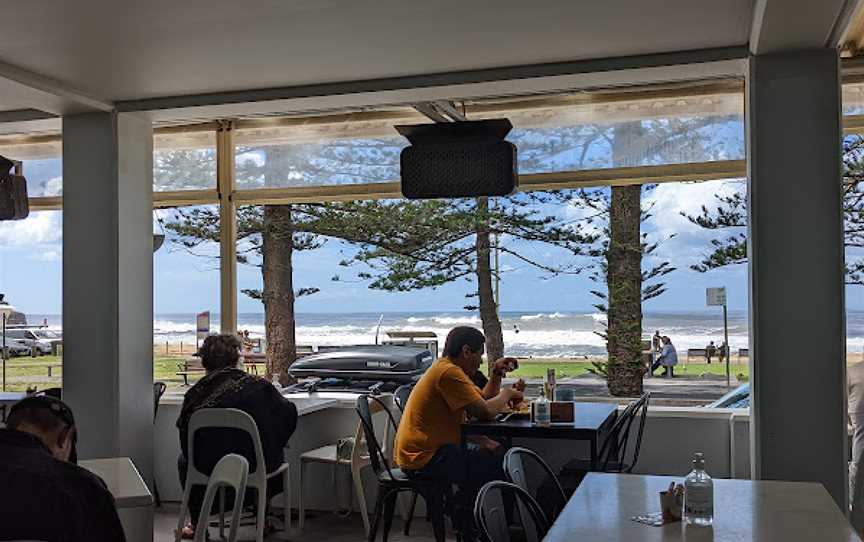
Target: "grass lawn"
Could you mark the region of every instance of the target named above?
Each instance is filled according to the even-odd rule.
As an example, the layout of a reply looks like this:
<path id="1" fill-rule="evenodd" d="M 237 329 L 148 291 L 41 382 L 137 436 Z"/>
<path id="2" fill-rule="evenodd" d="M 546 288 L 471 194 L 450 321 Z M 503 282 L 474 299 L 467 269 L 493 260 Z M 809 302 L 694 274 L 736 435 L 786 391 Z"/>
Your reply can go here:
<path id="1" fill-rule="evenodd" d="M 62 377 L 61 359 L 56 356 L 41 356 L 36 358 L 26 357 L 8 359 L 6 374 L 6 391 L 22 391 L 34 386 L 40 389 L 60 386 Z M 565 359 L 533 359 L 520 361 L 520 367 L 511 376 L 534 379 L 541 379 L 545 377 L 546 369 L 551 366 L 555 367 L 558 378 L 572 377 L 586 374 L 592 365 L 592 361 L 573 361 Z M 178 370 L 178 363 L 182 363 L 182 358 L 156 354 L 154 361 L 154 379 L 165 382 L 170 388 L 182 387 L 183 381 L 182 377 L 175 374 Z M 725 376 L 725 365 L 717 363 L 708 364 L 702 363 L 692 363 L 685 366 L 679 365 L 676 369 L 676 374 L 694 376 L 706 373 L 719 376 Z M 749 367 L 745 364 L 733 364 L 730 368 L 731 375 L 735 377 L 740 374 L 739 381 L 745 381 L 749 376 Z M 52 366 L 52 374 L 48 376 L 48 366 Z M 193 383 L 198 377 L 192 376 L 189 383 Z"/>
<path id="2" fill-rule="evenodd" d="M 57 356 L 40 356 L 35 358 L 29 357 L 12 358 L 7 361 L 6 368 L 6 391 L 24 391 L 29 387 L 35 386 L 39 389 L 61 386 L 62 374 L 62 360 Z M 161 356 L 157 355 L 154 360 L 154 379 L 165 382 L 170 387 L 177 387 L 182 386 L 183 381 L 182 377 L 175 374 L 178 370 L 178 363 L 182 363 L 182 358 Z M 52 366 L 51 377 L 48 376 L 48 366 Z M 194 382 L 198 377 L 190 377 L 190 382 Z"/>
<path id="3" fill-rule="evenodd" d="M 591 361 L 539 360 L 520 360 L 519 367 L 511 376 L 526 378 L 545 378 L 547 367 L 555 367 L 557 378 L 579 376 L 588 373 L 588 369 L 594 366 Z M 704 363 L 692 363 L 685 366 L 681 365 L 677 366 L 675 374 L 679 375 L 697 376 L 704 373 L 720 376 L 725 376 L 725 364 L 714 363 L 710 364 Z M 729 373 L 734 377 L 740 374 L 746 379 L 749 375 L 749 368 L 747 364 L 731 364 Z"/>

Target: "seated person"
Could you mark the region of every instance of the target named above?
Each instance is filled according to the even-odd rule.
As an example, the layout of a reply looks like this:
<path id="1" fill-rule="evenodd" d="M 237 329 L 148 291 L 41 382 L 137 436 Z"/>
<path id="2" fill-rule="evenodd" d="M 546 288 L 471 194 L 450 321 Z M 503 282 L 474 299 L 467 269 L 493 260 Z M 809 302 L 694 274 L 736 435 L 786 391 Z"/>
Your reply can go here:
<path id="1" fill-rule="evenodd" d="M 297 406 L 280 394 L 272 384 L 261 378 L 250 375 L 238 368 L 241 343 L 236 336 L 226 334 L 207 336 L 198 353 L 206 372 L 205 376 L 186 392 L 177 424 L 182 452 L 178 465 L 181 484 L 184 488 L 188 466 L 188 426 L 192 414 L 201 408 L 235 408 L 248 413 L 256 422 L 261 439 L 267 472 L 275 470 L 283 462 L 283 451 L 297 424 Z M 237 429 L 201 429 L 196 434 L 196 466 L 201 472 L 208 473 L 225 454 L 238 453 L 250 460 L 250 471 L 254 470 L 254 453 L 251 441 L 246 434 Z M 205 487 L 194 487 L 190 497 L 189 511 L 193 522 L 197 520 L 201 508 Z M 282 492 L 282 476 L 268 479 L 268 498 Z M 183 529 L 182 538 L 192 538 L 194 534 L 194 522 Z"/>
<path id="2" fill-rule="evenodd" d="M 74 418 L 70 409 L 59 399 L 46 396 L 34 396 L 23 399 L 11 408 L 7 421 L 7 428 L 0 430 L 0 528 L 0 540 L 37 540 L 47 542 L 91 541 L 96 542 L 124 542 L 125 537 L 112 496 L 98 476 L 74 464 L 76 433 Z"/>
<path id="3" fill-rule="evenodd" d="M 663 365 L 665 369 L 662 376 L 674 376 L 674 367 L 678 362 L 677 354 L 674 346 L 668 336 L 662 336 L 663 347 L 660 355 L 651 366 L 650 373 L 653 374 L 659 366 Z"/>
<path id="4" fill-rule="evenodd" d="M 394 461 L 408 476 L 448 480 L 460 486 L 469 499 L 484 484 L 490 481 L 504 478 L 501 457 L 492 453 L 490 449 L 470 444 L 464 450 L 460 445 L 461 425 L 468 415 L 481 420 L 490 420 L 498 413 L 506 409 L 509 402 L 522 400 L 522 393 L 514 388 L 504 388 L 491 398 L 485 398 L 471 379 L 481 365 L 486 337 L 478 330 L 470 327 L 457 327 L 450 331 L 446 339 L 442 357 L 431 366 L 416 384 L 408 400 L 395 438 Z M 500 376 L 492 375 L 500 389 Z M 490 440 L 490 446 L 497 447 L 497 443 Z"/>

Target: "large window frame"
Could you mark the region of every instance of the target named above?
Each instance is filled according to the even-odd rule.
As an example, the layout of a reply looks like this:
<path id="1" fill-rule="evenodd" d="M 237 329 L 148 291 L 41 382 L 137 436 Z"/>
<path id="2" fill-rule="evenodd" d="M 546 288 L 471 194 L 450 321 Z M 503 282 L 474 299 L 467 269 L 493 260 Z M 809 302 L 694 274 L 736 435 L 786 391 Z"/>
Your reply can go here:
<path id="1" fill-rule="evenodd" d="M 223 332 L 233 332 L 237 326 L 236 210 L 238 206 L 402 198 L 399 181 L 338 185 L 237 189 L 235 167 L 235 134 L 237 130 L 278 127 L 287 128 L 329 123 L 375 120 L 392 120 L 395 125 L 406 120 L 403 105 L 391 111 L 375 110 L 273 118 L 229 119 L 178 126 L 155 127 L 155 134 L 173 134 L 214 132 L 216 144 L 216 187 L 212 189 L 159 191 L 153 193 L 153 209 L 213 204 L 218 205 L 222 223 L 220 245 L 220 303 Z M 704 181 L 746 177 L 746 160 L 717 160 L 713 161 L 521 174 L 519 191 L 572 189 L 618 185 L 651 184 L 695 180 Z M 579 107 L 610 107 L 633 100 L 688 98 L 710 96 L 743 96 L 743 80 L 705 82 L 684 86 L 588 93 L 468 101 L 465 107 L 468 118 L 473 114 L 486 116 L 519 108 Z M 59 154 L 62 139 L 59 133 L 15 138 L 0 137 L 0 148 L 9 145 L 27 145 L 54 146 Z M 30 207 L 34 210 L 62 210 L 62 197 L 30 197 Z M 844 117 L 844 129 L 849 133 L 864 133 L 864 115 Z"/>

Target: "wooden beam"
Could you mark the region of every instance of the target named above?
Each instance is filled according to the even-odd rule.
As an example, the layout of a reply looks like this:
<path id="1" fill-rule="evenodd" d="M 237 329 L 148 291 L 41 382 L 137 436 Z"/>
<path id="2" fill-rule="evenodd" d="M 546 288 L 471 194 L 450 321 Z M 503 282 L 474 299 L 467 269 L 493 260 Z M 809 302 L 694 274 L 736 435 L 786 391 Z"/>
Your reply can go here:
<path id="1" fill-rule="evenodd" d="M 746 176 L 746 160 L 725 160 L 693 163 L 599 169 L 565 172 L 560 172 L 520 175 L 520 190 L 524 191 L 569 189 L 602 186 L 619 186 L 689 181 L 701 181 L 738 178 Z"/>
<path id="2" fill-rule="evenodd" d="M 220 332 L 232 334 L 237 332 L 237 243 L 236 206 L 233 200 L 235 181 L 235 151 L 233 139 L 233 122 L 227 121 L 221 122 L 217 133 L 217 180 L 220 222 L 219 226 L 220 236 Z"/>
<path id="3" fill-rule="evenodd" d="M 239 205 L 252 205 L 298 203 L 305 203 L 375 199 L 402 198 L 399 181 L 379 183 L 353 184 L 332 185 L 328 186 L 271 188 L 239 190 L 234 193 L 234 201 Z"/>
<path id="4" fill-rule="evenodd" d="M 61 195 L 56 197 L 32 197 L 28 200 L 30 211 L 62 210 L 62 199 Z"/>
<path id="5" fill-rule="evenodd" d="M 845 135 L 860 134 L 864 134 L 864 115 L 848 115 L 843 117 L 843 131 Z"/>
<path id="6" fill-rule="evenodd" d="M 746 163 L 743 159 L 693 163 L 598 169 L 519 175 L 520 191 L 555 190 L 618 185 L 651 184 L 669 182 L 694 181 L 740 178 L 746 176 Z M 367 199 L 380 199 L 401 198 L 400 182 L 393 182 L 307 187 L 293 187 L 239 190 L 235 192 L 234 201 L 239 205 L 307 203 Z"/>
<path id="7" fill-rule="evenodd" d="M 695 182 L 712 180 L 741 178 L 746 176 L 746 160 L 726 160 L 694 163 L 657 165 L 556 172 L 520 175 L 520 191 L 557 190 L 619 185 L 648 184 L 689 181 Z M 399 180 L 380 183 L 348 184 L 321 186 L 308 186 L 235 190 L 230 201 L 234 206 L 387 199 L 402 198 Z M 218 190 L 184 190 L 186 191 L 154 192 L 154 208 L 217 204 L 223 201 Z M 29 199 L 32 210 L 62 209 L 62 197 L 35 197 Z"/>
<path id="8" fill-rule="evenodd" d="M 183 206 L 213 204 L 217 204 L 220 202 L 218 189 L 209 189 L 207 190 L 187 190 L 175 191 L 153 192 L 154 208 L 161 208 Z"/>

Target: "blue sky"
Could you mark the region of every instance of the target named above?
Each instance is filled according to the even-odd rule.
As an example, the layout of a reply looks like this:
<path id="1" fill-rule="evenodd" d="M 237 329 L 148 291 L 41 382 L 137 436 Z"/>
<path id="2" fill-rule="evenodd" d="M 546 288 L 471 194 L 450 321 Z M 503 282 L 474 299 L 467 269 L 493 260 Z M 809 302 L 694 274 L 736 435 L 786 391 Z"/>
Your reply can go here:
<path id="1" fill-rule="evenodd" d="M 703 274 L 688 269 L 706 249 L 711 233 L 691 225 L 680 215 L 680 211 L 694 212 L 717 192 L 740 189 L 740 182 L 713 181 L 704 183 L 661 185 L 647 197 L 654 201 L 654 216 L 646 225 L 646 229 L 664 237 L 675 232 L 675 237 L 663 244 L 657 256 L 670 259 L 678 270 L 667 276 L 668 293 L 645 304 L 645 311 L 678 311 L 705 310 L 704 288 L 726 285 L 731 309 L 747 309 L 746 266 L 736 266 Z M 61 212 L 33 212 L 27 220 L 0 224 L 0 290 L 19 309 L 32 314 L 58 314 L 61 310 Z M 344 246 L 330 241 L 324 248 L 299 254 L 296 259 L 295 287 L 320 287 L 320 293 L 298 300 L 297 309 L 302 312 L 353 312 L 403 310 L 459 311 L 466 303 L 464 296 L 472 287 L 468 282 L 455 283 L 439 289 L 405 293 L 387 293 L 369 290 L 364 282 L 333 282 L 329 279 L 337 272 L 345 279 L 349 276 L 338 266 Z M 167 244 L 154 256 L 155 276 L 155 308 L 158 313 L 185 313 L 207 310 L 218 311 L 218 273 L 216 259 L 191 255 L 185 249 Z M 590 310 L 594 300 L 589 291 L 597 286 L 585 276 L 564 276 L 553 278 L 504 258 L 502 264 L 508 271 L 502 282 L 502 309 L 509 311 L 567 311 Z M 261 288 L 260 272 L 257 268 L 240 265 L 238 275 L 239 288 Z M 864 287 L 847 289 L 847 304 L 850 309 L 864 310 Z M 240 294 L 238 309 L 242 312 L 262 312 L 261 304 Z M 540 257 L 556 258 L 539 247 L 534 254 Z"/>

